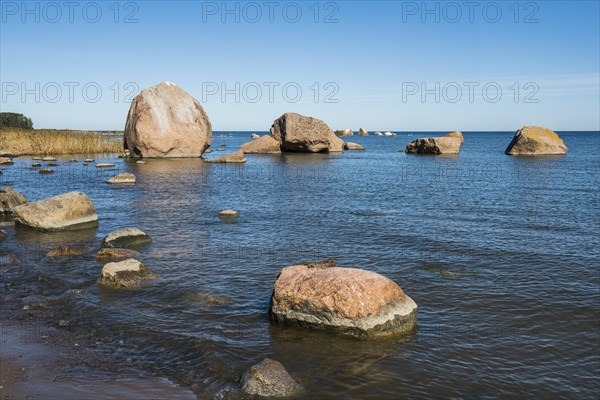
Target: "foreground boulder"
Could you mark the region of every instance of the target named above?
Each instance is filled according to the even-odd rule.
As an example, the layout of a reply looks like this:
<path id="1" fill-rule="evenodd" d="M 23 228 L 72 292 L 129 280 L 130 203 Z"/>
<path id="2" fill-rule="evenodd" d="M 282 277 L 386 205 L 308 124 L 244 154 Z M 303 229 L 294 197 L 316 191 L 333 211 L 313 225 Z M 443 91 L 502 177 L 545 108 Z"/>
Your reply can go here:
<path id="1" fill-rule="evenodd" d="M 119 262 L 112 262 L 107 264 L 103 267 L 99 281 L 101 285 L 114 288 L 129 288 L 138 286 L 145 281 L 155 279 L 159 277 L 138 260 L 132 258 Z"/>
<path id="2" fill-rule="evenodd" d="M 443 154 L 458 154 L 460 151 L 461 143 L 461 139 L 456 137 L 445 137 L 423 138 L 417 139 L 406 145 L 406 153 L 421 154 L 432 154 L 436 155 Z"/>
<path id="3" fill-rule="evenodd" d="M 513 155 L 559 155 L 566 154 L 568 150 L 563 141 L 557 133 L 546 128 L 534 126 L 526 126 L 517 131 L 511 142 L 506 150 L 506 154 Z"/>
<path id="4" fill-rule="evenodd" d="M 57 230 L 83 229 L 97 226 L 98 219 L 95 207 L 89 197 L 80 192 L 70 192 L 50 198 L 26 204 L 20 205 L 14 208 L 13 213 L 15 223 L 31 227 L 36 229 L 52 231 Z"/>
<path id="5" fill-rule="evenodd" d="M 149 236 L 138 228 L 130 227 L 126 227 L 113 232 L 112 232 L 103 239 L 101 245 L 102 248 L 124 248 L 135 247 L 150 243 L 152 240 Z"/>
<path id="6" fill-rule="evenodd" d="M 174 83 L 164 82 L 144 90 L 132 101 L 127 118 L 124 135 L 124 147 L 129 150 L 132 157 L 199 157 L 212 143 L 212 127 L 207 115 L 199 102 Z"/>
<path id="7" fill-rule="evenodd" d="M 20 205 L 28 203 L 27 199 L 19 192 L 8 186 L 0 190 L 0 216 L 12 216 L 14 208 Z"/>
<path id="8" fill-rule="evenodd" d="M 283 268 L 275 284 L 272 296 L 270 313 L 273 320 L 280 323 L 336 332 L 349 335 L 363 337 L 381 336 L 411 332 L 415 329 L 417 317 L 417 305 L 395 282 L 377 273 L 353 268 L 338 268 L 326 263 L 296 265 Z"/>
<path id="9" fill-rule="evenodd" d="M 351 128 L 349 128 L 345 130 L 336 130 L 335 133 L 336 136 L 344 136 L 346 137 L 353 136 L 353 132 Z"/>
<path id="10" fill-rule="evenodd" d="M 241 150 L 246 154 L 274 154 L 281 153 L 281 146 L 280 142 L 276 140 L 272 137 L 267 134 L 252 141 L 245 143 L 241 145 Z"/>
<path id="11" fill-rule="evenodd" d="M 362 128 L 360 128 L 358 134 L 360 136 L 368 136 L 369 134 L 369 133 L 366 129 Z"/>
<path id="12" fill-rule="evenodd" d="M 241 379 L 243 393 L 251 396 L 268 397 L 285 397 L 293 394 L 299 392 L 302 388 L 292 377 L 282 364 L 277 361 L 266 358 L 258 364 L 252 366 L 244 373 Z"/>
<path id="13" fill-rule="evenodd" d="M 136 180 L 136 176 L 134 174 L 130 173 L 122 173 L 110 178 L 107 182 L 107 183 L 112 184 L 135 184 Z"/>
<path id="14" fill-rule="evenodd" d="M 243 149 L 242 151 L 241 149 L 233 153 L 228 154 L 224 156 L 219 157 L 209 160 L 207 160 L 207 162 L 212 163 L 244 163 L 247 161 L 244 155 Z"/>
<path id="15" fill-rule="evenodd" d="M 460 143 L 464 143 L 464 138 L 462 134 L 462 132 L 458 131 L 454 131 L 456 132 L 451 132 L 443 136 L 446 137 L 451 137 L 460 139 Z"/>
<path id="16" fill-rule="evenodd" d="M 365 150 L 364 146 L 363 146 L 359 144 L 350 142 L 346 142 L 344 145 L 344 149 L 347 150 Z"/>
<path id="17" fill-rule="evenodd" d="M 281 143 L 281 150 L 289 152 L 306 152 L 311 153 L 328 152 L 330 145 L 330 134 L 333 133 L 332 129 L 322 121 L 318 119 L 294 113 L 287 113 L 275 120 L 270 130 L 272 137 Z"/>
<path id="18" fill-rule="evenodd" d="M 102 248 L 97 252 L 96 257 L 97 260 L 114 260 L 128 258 L 134 258 L 139 256 L 138 252 L 134 250 L 121 248 Z"/>
<path id="19" fill-rule="evenodd" d="M 342 152 L 344 148 L 345 142 L 337 136 L 332 132 L 330 134 L 330 139 L 329 152 Z"/>

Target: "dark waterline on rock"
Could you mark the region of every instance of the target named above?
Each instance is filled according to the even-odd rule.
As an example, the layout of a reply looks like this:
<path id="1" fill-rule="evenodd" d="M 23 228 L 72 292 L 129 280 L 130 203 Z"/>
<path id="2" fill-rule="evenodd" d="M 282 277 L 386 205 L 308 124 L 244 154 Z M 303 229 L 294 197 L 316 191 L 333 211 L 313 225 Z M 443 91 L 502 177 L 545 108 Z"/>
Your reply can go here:
<path id="1" fill-rule="evenodd" d="M 247 368 L 267 357 L 280 361 L 314 399 L 342 399 L 416 397 L 535 397 L 592 398 L 599 393 L 600 247 L 600 133 L 559 132 L 570 152 L 562 157 L 513 157 L 503 154 L 514 133 L 466 133 L 459 157 L 414 156 L 398 152 L 421 134 L 400 134 L 396 137 L 353 137 L 344 139 L 366 146 L 366 151 L 334 154 L 247 155 L 246 165 L 209 164 L 197 159 L 135 161 L 95 155 L 96 162 L 114 162 L 115 168 L 99 169 L 68 161 L 92 156 L 60 156 L 54 175 L 39 175 L 30 157 L 16 158 L 13 166 L 3 166 L 0 186 L 10 185 L 31 201 L 75 190 L 85 192 L 95 204 L 99 218 L 99 229 L 53 233 L 3 226 L 9 238 L 0 243 L 0 256 L 17 255 L 21 265 L 1 265 L 3 317 L 38 311 L 36 317 L 56 327 L 90 334 L 93 351 L 107 355 L 116 365 L 165 378 L 194 389 L 201 399 L 224 395 L 236 398 L 239 378 Z M 271 325 L 267 314 L 271 289 L 281 267 L 312 260 L 335 258 L 338 266 L 362 268 L 378 272 L 396 281 L 419 306 L 419 330 L 412 336 L 371 341 L 359 340 Z M 63 243 L 79 243 L 94 251 L 107 233 L 125 226 L 136 226 L 151 236 L 154 242 L 140 249 L 141 260 L 162 278 L 134 290 L 114 291 L 97 286 L 102 263 L 95 260 L 95 251 L 82 256 L 53 259 L 44 256 L 52 248 Z M 250 133 L 216 132 L 215 136 L 229 151 L 250 140 Z M 135 186 L 106 185 L 107 179 L 122 172 L 133 172 L 138 179 Z M 235 222 L 223 223 L 217 214 L 226 208 L 241 212 Z"/>

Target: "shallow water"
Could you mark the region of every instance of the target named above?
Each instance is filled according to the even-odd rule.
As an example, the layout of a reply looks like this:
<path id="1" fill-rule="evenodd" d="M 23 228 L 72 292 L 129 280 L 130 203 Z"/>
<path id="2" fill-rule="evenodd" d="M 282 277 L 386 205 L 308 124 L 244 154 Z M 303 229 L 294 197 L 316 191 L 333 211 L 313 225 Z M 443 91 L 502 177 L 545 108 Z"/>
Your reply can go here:
<path id="1" fill-rule="evenodd" d="M 468 397 L 534 397 L 593 398 L 599 393 L 600 249 L 600 133 L 560 132 L 570 152 L 562 157 L 511 157 L 503 154 L 514 133 L 466 133 L 460 157 L 412 156 L 398 151 L 418 135 L 401 133 L 396 137 L 350 137 L 368 150 L 328 155 L 248 155 L 246 165 L 207 164 L 200 160 L 148 160 L 147 165 L 97 154 L 97 160 L 117 163 L 114 169 L 99 169 L 62 159 L 53 175 L 41 175 L 29 168 L 33 160 L 21 157 L 0 176 L 0 185 L 11 185 L 32 201 L 72 190 L 84 191 L 97 206 L 99 229 L 64 233 L 41 233 L 8 226 L 9 239 L 0 245 L 1 255 L 18 254 L 22 266 L 2 266 L 2 307 L 7 310 L 42 304 L 58 313 L 56 318 L 110 340 L 97 343 L 98 351 L 111 351 L 115 362 L 193 387 L 200 397 L 241 397 L 236 390 L 239 378 L 247 367 L 267 356 L 281 361 L 306 389 L 305 397 L 325 399 Z M 279 269 L 285 265 L 334 257 L 339 265 L 373 270 L 394 279 L 419 306 L 419 331 L 411 337 L 364 341 L 270 325 L 268 317 L 269 297 Z M 113 291 L 99 288 L 96 282 L 102 265 L 93 256 L 103 236 L 123 226 L 138 226 L 153 238 L 152 244 L 141 249 L 142 260 L 162 279 L 135 290 Z M 69 241 L 89 246 L 89 255 L 53 260 L 44 256 L 51 247 Z M 216 133 L 213 149 L 224 143 L 229 152 L 249 139 L 249 133 Z M 136 186 L 110 186 L 104 181 L 123 170 L 137 174 Z M 220 222 L 218 211 L 232 208 L 242 213 L 237 222 Z M 213 151 L 206 159 L 225 154 Z"/>

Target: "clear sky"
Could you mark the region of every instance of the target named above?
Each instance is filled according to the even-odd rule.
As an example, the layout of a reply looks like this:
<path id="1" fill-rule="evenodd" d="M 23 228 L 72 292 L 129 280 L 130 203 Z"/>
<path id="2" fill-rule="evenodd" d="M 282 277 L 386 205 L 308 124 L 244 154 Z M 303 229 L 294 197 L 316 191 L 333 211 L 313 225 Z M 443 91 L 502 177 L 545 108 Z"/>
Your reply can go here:
<path id="1" fill-rule="evenodd" d="M 0 45 L 1 110 L 22 113 L 32 118 L 35 128 L 123 130 L 131 95 L 162 81 L 174 82 L 203 103 L 215 130 L 268 130 L 274 118 L 291 111 L 323 119 L 334 129 L 420 131 L 481 130 L 516 130 L 524 125 L 540 125 L 556 130 L 600 130 L 600 10 L 598 1 L 458 1 L 454 2 L 390 1 L 258 1 L 254 2 L 190 1 L 29 1 L 1 1 Z"/>

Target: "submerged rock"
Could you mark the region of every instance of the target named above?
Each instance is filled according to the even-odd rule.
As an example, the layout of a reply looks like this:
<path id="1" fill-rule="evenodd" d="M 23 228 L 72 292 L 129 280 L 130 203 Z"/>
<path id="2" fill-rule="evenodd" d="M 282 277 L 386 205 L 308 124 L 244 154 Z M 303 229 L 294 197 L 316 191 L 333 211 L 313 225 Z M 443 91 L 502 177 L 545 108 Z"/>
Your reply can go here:
<path id="1" fill-rule="evenodd" d="M 281 146 L 279 142 L 268 135 L 265 135 L 261 137 L 249 142 L 245 143 L 241 145 L 241 150 L 246 154 L 274 154 L 281 153 Z"/>
<path id="2" fill-rule="evenodd" d="M 280 362 L 265 357 L 264 360 L 248 369 L 243 375 L 241 379 L 242 389 L 245 394 L 253 396 L 268 397 L 285 397 L 298 392 L 303 389 L 292 377 Z"/>
<path id="3" fill-rule="evenodd" d="M 557 133 L 546 128 L 534 126 L 526 126 L 517 131 L 505 152 L 509 155 L 562 155 L 567 153 L 568 149 Z"/>
<path id="4" fill-rule="evenodd" d="M 244 155 L 244 153 L 241 149 L 233 153 L 228 154 L 224 156 L 218 157 L 211 160 L 207 160 L 207 162 L 214 163 L 244 163 L 247 161 Z"/>
<path id="5" fill-rule="evenodd" d="M 112 232 L 103 239 L 101 246 L 103 248 L 124 248 L 135 247 L 146 244 L 151 242 L 152 240 L 149 236 L 138 228 L 130 227 L 126 227 Z"/>
<path id="6" fill-rule="evenodd" d="M 460 151 L 461 143 L 461 139 L 456 137 L 445 137 L 419 138 L 406 145 L 406 153 L 421 154 L 432 154 L 436 155 L 443 154 L 458 154 Z"/>
<path id="7" fill-rule="evenodd" d="M 329 151 L 332 129 L 324 122 L 318 119 L 301 115 L 296 113 L 286 113 L 275 120 L 270 130 L 272 137 L 281 143 L 281 150 L 288 152 L 305 152 L 312 153 L 325 152 Z"/>
<path id="8" fill-rule="evenodd" d="M 76 256 L 83 255 L 87 253 L 87 249 L 82 246 L 78 245 L 63 245 L 56 247 L 49 251 L 45 256 L 55 258 L 65 256 Z"/>
<path id="9" fill-rule="evenodd" d="M 28 226 L 32 228 L 43 230 L 60 230 L 81 229 L 85 228 L 96 227 L 98 219 L 95 207 L 89 197 L 80 192 L 70 192 L 50 198 L 26 204 L 20 205 L 14 208 L 13 212 L 15 223 Z"/>
<path id="10" fill-rule="evenodd" d="M 8 186 L 7 186 L 0 190 L 0 216 L 12 216 L 14 208 L 20 205 L 28 203 L 27 199 L 19 192 L 15 190 Z"/>
<path id="11" fill-rule="evenodd" d="M 346 142 L 344 146 L 344 149 L 347 150 L 365 150 L 364 146 L 363 146 L 359 144 L 350 142 Z"/>
<path id="12" fill-rule="evenodd" d="M 39 170 L 39 174 L 50 174 L 54 173 L 54 170 L 49 168 L 40 168 Z"/>
<path id="13" fill-rule="evenodd" d="M 114 288 L 129 288 L 138 286 L 145 281 L 159 278 L 159 276 L 152 272 L 142 263 L 135 259 L 131 258 L 120 262 L 114 262 L 108 263 L 103 267 L 99 281 L 101 285 Z"/>
<path id="14" fill-rule="evenodd" d="M 97 252 L 96 257 L 97 260 L 114 260 L 128 258 L 134 258 L 139 256 L 138 252 L 134 250 L 122 248 L 102 248 Z"/>
<path id="15" fill-rule="evenodd" d="M 136 182 L 136 177 L 134 174 L 130 173 L 122 173 L 110 178 L 107 182 L 107 183 L 112 184 L 135 184 Z"/>
<path id="16" fill-rule="evenodd" d="M 7 237 L 7 233 L 4 231 L 0 229 L 0 241 L 2 241 L 6 239 Z"/>
<path id="17" fill-rule="evenodd" d="M 240 215 L 240 213 L 234 210 L 224 210 L 219 212 L 219 217 L 222 219 L 231 219 L 238 218 Z"/>
<path id="18" fill-rule="evenodd" d="M 275 322 L 321 330 L 325 330 L 360 337 L 370 337 L 409 333 L 415 330 L 417 317 L 417 305 L 395 282 L 377 273 L 353 268 L 341 268 L 324 265 L 313 267 L 309 264 L 303 264 L 283 268 L 275 283 L 270 310 L 271 317 Z"/>
<path id="19" fill-rule="evenodd" d="M 147 158 L 160 157 L 200 157 L 212 143 L 212 128 L 209 119 L 200 102 L 186 92 L 174 83 L 164 82 L 144 90 L 132 101 L 127 118 L 124 134 L 124 148 L 129 150 L 132 157 L 142 157 Z"/>

